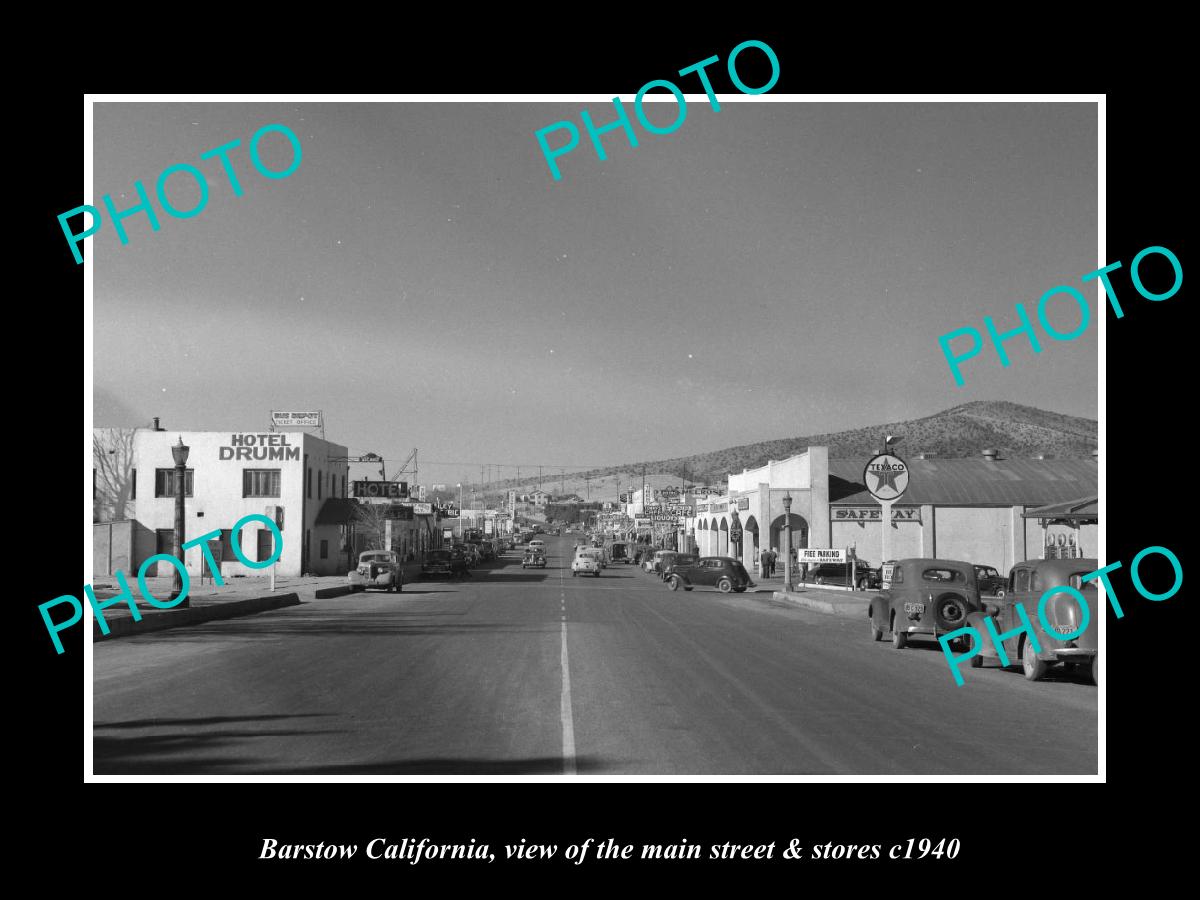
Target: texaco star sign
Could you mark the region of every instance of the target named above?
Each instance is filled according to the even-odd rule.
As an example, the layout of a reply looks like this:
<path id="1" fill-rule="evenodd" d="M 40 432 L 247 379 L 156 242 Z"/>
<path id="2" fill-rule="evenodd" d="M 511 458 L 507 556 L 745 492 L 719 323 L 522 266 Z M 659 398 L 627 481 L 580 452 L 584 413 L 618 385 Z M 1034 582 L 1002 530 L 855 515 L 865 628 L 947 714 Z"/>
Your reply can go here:
<path id="1" fill-rule="evenodd" d="M 871 494 L 880 501 L 889 501 L 896 500 L 905 493 L 909 482 L 909 471 L 905 462 L 897 456 L 890 454 L 880 454 L 870 460 L 864 470 L 864 483 Z"/>

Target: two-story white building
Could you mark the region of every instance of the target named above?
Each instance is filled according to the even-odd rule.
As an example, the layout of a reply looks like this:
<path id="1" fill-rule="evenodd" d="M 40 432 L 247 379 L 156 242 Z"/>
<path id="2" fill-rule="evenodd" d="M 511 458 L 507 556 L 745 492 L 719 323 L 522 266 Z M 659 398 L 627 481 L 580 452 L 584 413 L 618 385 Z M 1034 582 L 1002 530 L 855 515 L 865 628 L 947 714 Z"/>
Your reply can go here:
<path id="1" fill-rule="evenodd" d="M 231 542 L 239 539 L 241 552 L 251 561 L 266 560 L 273 552 L 273 535 L 265 523 L 252 522 L 235 538 L 232 529 L 247 514 L 267 515 L 279 524 L 284 543 L 276 572 L 289 575 L 345 573 L 350 563 L 346 537 L 353 501 L 348 501 L 348 448 L 302 432 L 207 432 L 140 429 L 95 429 L 94 454 L 96 527 L 94 573 L 107 575 L 119 569 L 135 576 L 143 560 L 156 554 L 174 552 L 175 470 L 171 447 L 181 439 L 189 449 L 185 480 L 185 542 L 210 532 L 218 533 L 208 544 L 224 575 L 263 574 L 239 562 Z M 199 545 L 184 552 L 189 575 L 201 575 L 203 554 Z M 157 563 L 152 574 L 171 575 L 172 567 L 166 563 Z"/>

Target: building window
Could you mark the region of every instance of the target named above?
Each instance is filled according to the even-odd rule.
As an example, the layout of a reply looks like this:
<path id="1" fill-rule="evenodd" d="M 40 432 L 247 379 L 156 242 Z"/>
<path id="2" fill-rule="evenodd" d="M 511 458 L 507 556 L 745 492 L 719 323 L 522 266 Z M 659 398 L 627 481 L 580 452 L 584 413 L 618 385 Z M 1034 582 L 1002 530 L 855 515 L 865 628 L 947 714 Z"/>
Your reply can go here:
<path id="1" fill-rule="evenodd" d="M 311 500 L 312 497 L 312 468 L 306 468 L 306 497 Z"/>
<path id="2" fill-rule="evenodd" d="M 158 468 L 156 471 L 155 496 L 159 498 L 175 496 L 175 484 L 176 470 L 172 468 Z M 186 469 L 184 481 L 184 497 L 193 497 L 194 469 Z"/>
<path id="3" fill-rule="evenodd" d="M 245 469 L 243 473 L 243 497 L 268 497 L 277 498 L 281 496 L 280 489 L 280 469 Z"/>
<path id="4" fill-rule="evenodd" d="M 320 558 L 324 559 L 328 558 L 328 540 L 323 538 L 320 542 Z"/>
<path id="5" fill-rule="evenodd" d="M 320 500 L 322 496 L 323 473 L 319 469 L 317 472 L 317 499 Z"/>
<path id="6" fill-rule="evenodd" d="M 341 479 L 341 492 L 340 496 L 343 498 L 347 497 L 346 475 L 344 473 Z"/>
<path id="7" fill-rule="evenodd" d="M 130 470 L 130 493 L 129 500 L 136 500 L 137 476 L 137 470 L 135 468 Z"/>
<path id="8" fill-rule="evenodd" d="M 174 549 L 174 529 L 157 529 L 155 533 L 156 535 L 156 547 L 155 554 L 160 554 L 173 555 Z"/>
<path id="9" fill-rule="evenodd" d="M 221 554 L 220 561 L 238 561 L 234 553 L 232 539 L 232 529 L 221 529 L 220 536 L 220 542 Z"/>

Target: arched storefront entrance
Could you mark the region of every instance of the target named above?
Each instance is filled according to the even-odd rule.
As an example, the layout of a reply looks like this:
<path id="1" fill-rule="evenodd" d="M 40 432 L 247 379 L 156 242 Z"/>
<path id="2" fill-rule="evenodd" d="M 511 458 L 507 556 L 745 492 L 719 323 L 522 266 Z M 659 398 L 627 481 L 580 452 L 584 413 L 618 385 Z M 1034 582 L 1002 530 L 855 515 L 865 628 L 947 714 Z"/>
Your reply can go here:
<path id="1" fill-rule="evenodd" d="M 719 545 L 718 536 L 718 524 L 716 518 L 710 522 L 708 547 L 705 555 L 711 556 L 718 555 L 717 549 Z"/>
<path id="2" fill-rule="evenodd" d="M 791 534 L 791 545 L 793 549 L 808 548 L 808 541 L 809 527 L 807 521 L 802 517 L 793 512 L 790 516 Z M 783 540 L 784 516 L 780 515 L 771 523 L 770 534 L 770 547 L 783 554 Z M 778 570 L 782 569 L 783 561 L 781 557 L 777 562 Z"/>
<path id="3" fill-rule="evenodd" d="M 729 542 L 728 523 L 726 519 L 721 518 L 719 528 L 719 549 L 716 555 L 721 556 L 729 556 Z"/>
<path id="4" fill-rule="evenodd" d="M 759 542 L 759 528 L 756 518 L 751 514 L 743 525 L 744 537 L 743 543 L 744 555 L 744 563 L 749 571 L 756 571 L 755 567 L 759 564 L 759 556 L 761 548 Z"/>

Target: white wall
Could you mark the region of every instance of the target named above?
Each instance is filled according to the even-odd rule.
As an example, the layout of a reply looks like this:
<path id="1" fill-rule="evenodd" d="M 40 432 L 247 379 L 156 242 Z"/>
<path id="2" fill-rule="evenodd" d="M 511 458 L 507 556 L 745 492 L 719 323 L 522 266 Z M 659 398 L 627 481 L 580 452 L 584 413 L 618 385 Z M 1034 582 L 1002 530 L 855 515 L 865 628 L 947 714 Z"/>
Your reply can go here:
<path id="1" fill-rule="evenodd" d="M 187 468 L 194 470 L 194 496 L 185 498 L 185 541 L 218 529 L 230 529 L 246 514 L 265 514 L 267 506 L 284 506 L 283 551 L 276 570 L 281 574 L 300 574 L 304 529 L 311 529 L 323 500 L 329 496 L 328 472 L 338 472 L 336 495 L 341 496 L 341 475 L 346 473 L 346 463 L 330 463 L 329 456 L 347 456 L 346 448 L 303 433 L 190 432 L 141 430 L 135 440 L 137 511 L 134 540 L 134 566 L 155 553 L 155 529 L 174 529 L 174 497 L 155 498 L 155 468 L 174 468 L 171 447 L 181 437 L 190 449 Z M 249 468 L 280 469 L 280 494 L 279 498 L 243 497 L 243 471 Z M 241 549 L 251 559 L 256 560 L 257 531 L 267 527 L 255 521 L 243 530 Z M 247 567 L 232 556 L 221 563 L 222 575 L 250 575 L 265 572 Z M 331 542 L 330 560 L 324 561 L 330 575 L 344 568 L 336 557 L 337 528 L 320 530 Z M 185 563 L 192 577 L 200 575 L 202 555 L 200 546 L 185 551 Z M 307 452 L 313 471 L 313 500 L 305 498 L 304 456 Z M 325 479 L 321 492 L 322 501 L 317 501 L 316 472 L 319 468 Z M 169 575 L 173 571 L 169 564 L 157 564 L 158 574 Z M 313 563 L 317 562 L 317 535 L 313 532 Z"/>

